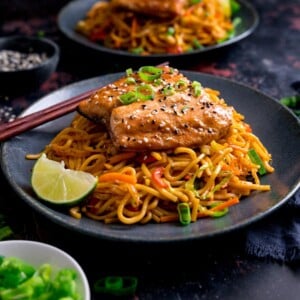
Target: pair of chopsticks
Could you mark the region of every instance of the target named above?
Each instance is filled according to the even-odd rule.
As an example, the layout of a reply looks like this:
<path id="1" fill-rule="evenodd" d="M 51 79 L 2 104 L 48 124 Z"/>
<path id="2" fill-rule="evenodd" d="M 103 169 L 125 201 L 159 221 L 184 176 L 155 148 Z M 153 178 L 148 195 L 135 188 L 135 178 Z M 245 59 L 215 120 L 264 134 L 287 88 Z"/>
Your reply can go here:
<path id="1" fill-rule="evenodd" d="M 26 131 L 50 121 L 76 110 L 79 102 L 87 98 L 99 89 L 99 87 L 94 89 L 90 90 L 59 103 L 49 107 L 25 116 L 18 118 L 13 121 L 0 125 L 0 142 L 4 141 L 10 138 L 20 134 Z"/>

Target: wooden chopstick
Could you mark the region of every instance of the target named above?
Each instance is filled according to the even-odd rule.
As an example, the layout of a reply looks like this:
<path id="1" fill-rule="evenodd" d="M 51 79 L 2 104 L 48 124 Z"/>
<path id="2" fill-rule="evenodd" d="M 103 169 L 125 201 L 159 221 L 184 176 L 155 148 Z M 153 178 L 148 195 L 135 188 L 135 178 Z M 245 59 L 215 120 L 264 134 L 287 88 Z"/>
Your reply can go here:
<path id="1" fill-rule="evenodd" d="M 0 125 L 0 142 L 4 141 L 19 134 L 38 126 L 74 111 L 75 111 L 77 106 L 79 102 L 87 98 L 101 88 L 99 87 L 94 89 L 90 90 L 66 100 L 42 110 L 33 113 L 16 119 L 13 121 Z M 166 61 L 157 65 L 157 67 L 164 66 L 170 63 Z"/>
<path id="2" fill-rule="evenodd" d="M 8 139 L 26 131 L 69 113 L 76 110 L 79 102 L 87 98 L 99 89 L 99 87 L 94 89 L 90 90 L 66 100 L 54 105 L 49 107 L 25 116 L 18 118 L 13 121 L 0 125 L 0 142 Z"/>

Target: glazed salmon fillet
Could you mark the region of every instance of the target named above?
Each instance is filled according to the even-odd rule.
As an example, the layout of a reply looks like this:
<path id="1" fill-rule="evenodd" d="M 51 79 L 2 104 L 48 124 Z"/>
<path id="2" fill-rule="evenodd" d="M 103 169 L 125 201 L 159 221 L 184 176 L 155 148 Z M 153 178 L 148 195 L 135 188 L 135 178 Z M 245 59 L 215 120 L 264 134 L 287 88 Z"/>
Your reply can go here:
<path id="1" fill-rule="evenodd" d="M 176 69 L 167 66 L 159 67 L 145 67 L 158 72 L 158 78 L 153 79 L 153 73 L 144 72 L 145 68 L 119 79 L 115 82 L 104 87 L 88 99 L 82 101 L 78 107 L 78 112 L 93 121 L 103 123 L 107 128 L 114 143 L 119 149 L 133 151 L 160 150 L 174 149 L 179 146 L 192 147 L 197 147 L 226 135 L 232 123 L 232 115 L 233 109 L 225 104 L 213 101 L 199 82 L 191 81 Z"/>
<path id="2" fill-rule="evenodd" d="M 111 3 L 114 7 L 119 8 L 124 8 L 136 12 L 155 16 L 164 18 L 167 17 L 173 17 L 179 15 L 183 12 L 183 9 L 187 2 L 186 0 L 129 0 L 131 1 L 125 0 L 112 0 Z"/>

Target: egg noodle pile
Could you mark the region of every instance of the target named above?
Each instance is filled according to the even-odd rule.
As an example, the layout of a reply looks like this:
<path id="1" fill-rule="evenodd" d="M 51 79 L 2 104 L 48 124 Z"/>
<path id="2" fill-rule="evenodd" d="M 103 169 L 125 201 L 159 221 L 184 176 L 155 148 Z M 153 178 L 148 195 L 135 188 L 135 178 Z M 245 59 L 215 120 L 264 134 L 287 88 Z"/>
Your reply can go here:
<path id="1" fill-rule="evenodd" d="M 183 13 L 179 16 L 168 18 L 160 18 L 138 14 L 134 12 L 122 9 L 117 9 L 109 2 L 100 1 L 95 3 L 86 14 L 85 18 L 79 21 L 76 25 L 75 30 L 89 39 L 106 47 L 116 49 L 127 51 L 137 54 L 144 55 L 166 53 L 178 54 L 213 45 L 220 43 L 235 35 L 235 27 L 234 22 L 239 19 L 231 19 L 232 13 L 230 7 L 224 7 L 224 1 L 216 0 L 203 0 L 201 1 L 189 1 L 192 3 L 185 7 Z"/>
<path id="2" fill-rule="evenodd" d="M 113 144 L 106 129 L 101 125 L 94 123 L 77 113 L 69 126 L 57 134 L 44 150 L 48 158 L 57 161 L 64 161 L 66 168 L 88 172 L 98 177 L 98 184 L 92 194 L 78 206 L 70 208 L 70 212 L 73 217 L 80 218 L 84 215 L 90 218 L 107 223 L 120 223 L 129 224 L 155 222 L 159 223 L 179 221 L 183 223 L 195 222 L 198 218 L 209 217 L 220 217 L 227 213 L 229 207 L 238 203 L 242 197 L 250 195 L 254 191 L 262 192 L 270 190 L 270 186 L 261 184 L 259 172 L 263 169 L 265 174 L 273 172 L 274 168 L 270 165 L 271 155 L 259 139 L 252 131 L 250 126 L 244 120 L 244 116 L 233 110 L 233 122 L 227 135 L 220 140 L 216 140 L 193 149 L 184 147 L 179 147 L 169 151 L 151 151 L 146 153 L 119 151 Z M 227 105 L 216 89 L 204 88 L 212 100 Z M 261 166 L 250 158 L 249 151 L 254 151 L 261 160 Z"/>

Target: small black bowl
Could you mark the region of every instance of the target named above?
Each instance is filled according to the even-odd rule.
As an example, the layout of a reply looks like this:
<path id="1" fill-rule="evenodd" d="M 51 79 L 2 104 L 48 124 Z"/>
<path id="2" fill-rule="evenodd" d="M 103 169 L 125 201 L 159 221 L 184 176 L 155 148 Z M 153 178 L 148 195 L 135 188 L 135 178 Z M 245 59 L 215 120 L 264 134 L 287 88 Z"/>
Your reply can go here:
<path id="1" fill-rule="evenodd" d="M 60 50 L 57 44 L 50 39 L 46 38 L 23 36 L 9 36 L 0 38 L 0 95 L 23 93 L 32 91 L 37 88 L 49 78 L 51 74 L 55 71 L 59 61 Z M 18 57 L 19 53 L 23 58 Z"/>

